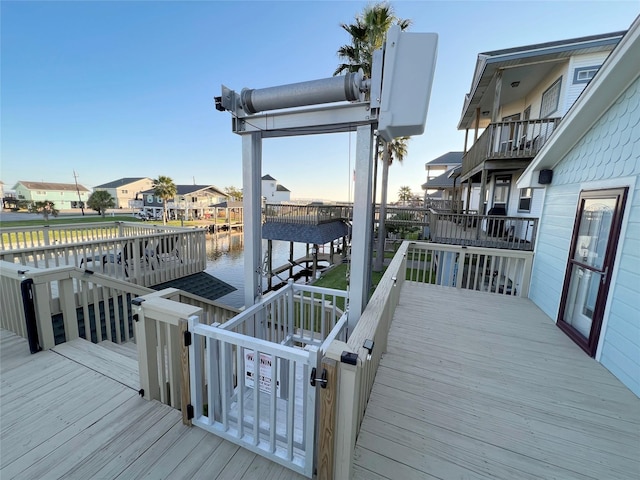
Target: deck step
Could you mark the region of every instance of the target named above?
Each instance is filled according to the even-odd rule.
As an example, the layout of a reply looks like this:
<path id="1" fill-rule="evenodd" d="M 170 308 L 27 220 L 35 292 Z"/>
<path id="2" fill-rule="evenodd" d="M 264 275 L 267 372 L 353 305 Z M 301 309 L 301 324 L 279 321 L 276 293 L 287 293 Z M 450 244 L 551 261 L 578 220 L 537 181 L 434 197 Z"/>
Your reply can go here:
<path id="1" fill-rule="evenodd" d="M 138 362 L 128 356 L 114 351 L 101 345 L 95 344 L 83 339 L 78 339 L 55 346 L 52 350 L 65 357 L 89 368 L 103 375 L 119 382 L 133 389 L 138 390 L 140 385 L 138 366 Z"/>
<path id="2" fill-rule="evenodd" d="M 137 345 L 133 342 L 125 342 L 120 344 L 107 340 L 106 340 L 97 344 L 112 351 L 128 357 L 134 360 L 138 361 Z"/>

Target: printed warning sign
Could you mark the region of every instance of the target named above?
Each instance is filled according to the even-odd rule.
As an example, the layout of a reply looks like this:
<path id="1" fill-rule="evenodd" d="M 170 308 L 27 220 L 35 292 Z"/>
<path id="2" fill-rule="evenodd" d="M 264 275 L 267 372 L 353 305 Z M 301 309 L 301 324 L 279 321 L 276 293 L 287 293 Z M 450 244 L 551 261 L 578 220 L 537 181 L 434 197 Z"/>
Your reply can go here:
<path id="1" fill-rule="evenodd" d="M 260 353 L 259 366 L 259 390 L 265 393 L 271 393 L 273 382 L 273 373 L 272 356 L 264 353 Z M 254 369 L 255 367 L 255 352 L 251 350 L 245 350 L 245 387 L 254 388 L 256 376 Z M 279 397 L 280 394 L 280 382 L 276 380 L 276 392 Z"/>

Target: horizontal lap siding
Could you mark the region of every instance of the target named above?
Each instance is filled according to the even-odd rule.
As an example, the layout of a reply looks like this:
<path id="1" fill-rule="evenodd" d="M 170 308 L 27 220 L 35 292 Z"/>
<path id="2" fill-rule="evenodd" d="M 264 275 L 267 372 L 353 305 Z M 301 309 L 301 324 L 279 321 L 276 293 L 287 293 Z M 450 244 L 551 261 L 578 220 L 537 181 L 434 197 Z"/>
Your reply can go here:
<path id="1" fill-rule="evenodd" d="M 636 395 L 640 396 L 640 196 L 638 181 L 640 173 L 640 80 L 636 79 L 575 146 L 554 168 L 553 183 L 547 189 L 533 268 L 530 298 L 548 315 L 555 320 L 557 316 L 579 194 L 582 189 L 603 188 L 596 182 L 608 181 L 607 186 L 615 187 L 615 178 L 621 178 L 620 187 L 631 184 L 625 215 L 624 237 L 619 244 L 609 295 L 609 305 L 604 322 L 603 339 L 600 351 L 600 362 L 629 387 Z"/>
<path id="2" fill-rule="evenodd" d="M 531 288 L 529 297 L 552 319 L 556 320 L 561 293 L 575 214 L 575 206 L 579 195 L 574 185 L 550 188 L 546 193 L 545 204 L 541 218 L 533 267 Z"/>

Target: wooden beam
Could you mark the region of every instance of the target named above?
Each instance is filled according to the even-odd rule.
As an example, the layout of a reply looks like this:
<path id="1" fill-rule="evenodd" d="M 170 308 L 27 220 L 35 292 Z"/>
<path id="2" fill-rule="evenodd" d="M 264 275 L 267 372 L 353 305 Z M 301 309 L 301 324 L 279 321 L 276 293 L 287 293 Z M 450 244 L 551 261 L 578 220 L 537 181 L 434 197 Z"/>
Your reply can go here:
<path id="1" fill-rule="evenodd" d="M 318 467 L 317 480 L 332 480 L 334 477 L 333 473 L 334 465 L 335 429 L 336 411 L 337 387 L 337 375 L 338 373 L 336 360 L 325 357 L 321 363 L 321 369 L 327 371 L 327 383 L 326 388 L 320 388 L 320 415 L 318 435 Z"/>

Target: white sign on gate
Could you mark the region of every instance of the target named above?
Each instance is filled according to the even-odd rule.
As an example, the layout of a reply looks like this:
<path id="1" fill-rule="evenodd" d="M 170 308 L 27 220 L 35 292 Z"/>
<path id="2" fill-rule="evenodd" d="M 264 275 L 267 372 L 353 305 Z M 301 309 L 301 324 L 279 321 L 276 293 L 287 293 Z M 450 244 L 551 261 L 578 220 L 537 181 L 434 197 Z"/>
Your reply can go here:
<path id="1" fill-rule="evenodd" d="M 272 390 L 273 376 L 272 372 L 273 372 L 272 364 L 273 360 L 271 355 L 260 353 L 259 366 L 259 387 L 260 391 L 270 394 Z M 245 387 L 254 388 L 256 375 L 254 371 L 255 361 L 255 352 L 252 350 L 245 350 Z M 280 397 L 280 382 L 276 380 L 276 394 Z"/>

